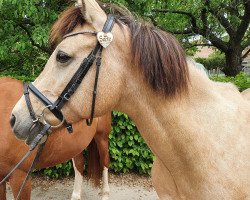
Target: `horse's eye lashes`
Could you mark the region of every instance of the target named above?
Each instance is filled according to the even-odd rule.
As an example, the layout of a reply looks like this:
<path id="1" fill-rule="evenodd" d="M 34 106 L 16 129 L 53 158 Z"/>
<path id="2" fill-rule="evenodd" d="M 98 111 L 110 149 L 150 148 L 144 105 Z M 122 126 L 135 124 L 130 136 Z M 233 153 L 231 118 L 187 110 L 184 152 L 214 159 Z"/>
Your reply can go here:
<path id="1" fill-rule="evenodd" d="M 57 55 L 56 56 L 56 60 L 61 63 L 65 63 L 69 61 L 71 58 L 68 54 L 62 51 L 58 51 Z"/>

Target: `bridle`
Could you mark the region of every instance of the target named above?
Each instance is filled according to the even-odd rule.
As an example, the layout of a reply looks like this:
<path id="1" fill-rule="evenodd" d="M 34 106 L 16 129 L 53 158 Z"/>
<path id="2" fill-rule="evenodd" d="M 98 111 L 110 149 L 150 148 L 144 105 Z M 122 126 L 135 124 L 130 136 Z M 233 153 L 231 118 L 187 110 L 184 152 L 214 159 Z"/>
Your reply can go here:
<path id="1" fill-rule="evenodd" d="M 88 126 L 91 126 L 94 116 L 98 81 L 101 63 L 101 59 L 103 47 L 98 40 L 94 49 L 90 53 L 82 62 L 78 69 L 75 73 L 58 98 L 54 103 L 52 102 L 44 95 L 31 83 L 28 86 L 25 82 L 23 85 L 25 101 L 33 124 L 32 128 L 39 127 L 40 132 L 31 142 L 29 146 L 29 150 L 24 156 L 17 164 L 9 173 L 0 183 L 0 185 L 4 183 L 13 173 L 27 158 L 36 147 L 39 143 L 40 144 L 36 155 L 25 178 L 17 196 L 16 200 L 20 198 L 23 189 L 31 173 L 35 167 L 37 162 L 38 162 L 46 143 L 48 133 L 51 128 L 56 128 L 62 125 L 66 127 L 69 133 L 72 133 L 73 131 L 72 125 L 65 120 L 63 113 L 61 110 L 65 104 L 69 101 L 71 97 L 80 85 L 83 79 L 86 75 L 96 59 L 96 73 L 93 92 L 92 101 L 91 112 L 90 119 L 86 120 Z M 45 107 L 41 115 L 36 115 L 32 106 L 31 101 L 29 95 L 31 91 L 45 106 Z M 103 32 L 106 33 L 111 32 L 114 25 L 115 21 L 114 17 L 109 14 L 103 28 Z M 61 123 L 55 126 L 50 125 L 50 123 L 46 121 L 45 112 L 48 109 L 55 117 L 61 121 Z M 92 31 L 83 31 L 75 33 L 71 33 L 64 36 L 64 38 L 72 37 L 81 34 L 89 34 L 97 36 L 97 33 Z"/>
<path id="2" fill-rule="evenodd" d="M 69 101 L 71 97 L 80 85 L 83 79 L 93 64 L 96 59 L 96 73 L 93 92 L 92 101 L 91 112 L 90 119 L 86 119 L 88 127 L 92 124 L 95 110 L 95 106 L 97 91 L 97 87 L 101 63 L 101 59 L 103 47 L 98 41 L 95 47 L 90 53 L 82 62 L 80 66 L 71 79 L 62 92 L 59 96 L 57 100 L 53 103 L 45 96 L 31 83 L 29 84 L 28 89 L 53 113 L 55 117 L 62 121 L 64 126 L 66 127 L 69 132 L 73 132 L 72 125 L 67 122 L 64 118 L 63 114 L 61 110 L 65 104 Z M 114 25 L 114 18 L 112 15 L 108 15 L 107 19 L 102 32 L 107 33 L 111 31 Z M 69 35 L 64 36 L 64 39 L 70 37 L 75 36 L 81 34 L 90 34 L 97 35 L 97 32 L 85 31 L 80 31 L 82 32 L 67 34 Z M 40 117 L 36 117 L 34 121 L 38 120 Z"/>

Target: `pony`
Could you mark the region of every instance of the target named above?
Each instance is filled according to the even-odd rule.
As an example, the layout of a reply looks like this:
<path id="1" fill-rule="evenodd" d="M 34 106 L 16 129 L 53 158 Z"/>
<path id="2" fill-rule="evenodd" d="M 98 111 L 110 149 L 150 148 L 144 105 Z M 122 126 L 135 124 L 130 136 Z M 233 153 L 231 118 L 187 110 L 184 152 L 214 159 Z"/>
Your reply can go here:
<path id="1" fill-rule="evenodd" d="M 204 200 L 241 199 L 250 199 L 250 102 L 238 90 L 234 85 L 226 83 L 217 83 L 212 81 L 191 63 L 187 61 L 185 53 L 178 41 L 171 34 L 158 29 L 152 25 L 133 18 L 128 12 L 121 8 L 114 8 L 115 17 L 115 23 L 111 32 L 105 36 L 110 45 L 102 51 L 102 61 L 99 74 L 94 117 L 98 117 L 111 110 L 117 110 L 128 114 L 135 123 L 145 141 L 155 155 L 152 171 L 152 179 L 153 185 L 160 199 L 200 199 Z M 61 93 L 81 64 L 98 43 L 96 35 L 103 35 L 102 30 L 109 18 L 103 8 L 108 8 L 107 4 L 100 5 L 94 0 L 78 0 L 78 6 L 67 9 L 59 18 L 52 29 L 52 40 L 60 42 L 49 59 L 42 73 L 38 76 L 33 85 L 48 98 L 54 102 Z M 91 110 L 93 92 L 89 87 L 94 85 L 96 77 L 96 68 L 94 64 L 88 71 L 79 87 L 62 109 L 65 117 L 69 122 L 77 122 L 87 118 L 91 118 Z M 15 135 L 24 141 L 30 134 L 29 130 L 32 125 L 23 96 L 13 108 L 11 116 L 12 127 Z M 44 107 L 43 103 L 32 93 L 30 97 L 37 115 L 41 114 Z M 49 123 L 54 123 L 57 119 L 51 114 Z M 93 34 L 79 34 L 84 32 Z M 65 37 L 68 33 L 72 37 Z"/>
<path id="2" fill-rule="evenodd" d="M 242 95 L 247 99 L 250 101 L 250 89 L 246 89 L 246 90 L 242 92 Z"/>
<path id="3" fill-rule="evenodd" d="M 100 173 L 103 168 L 103 180 L 102 199 L 108 199 L 109 190 L 108 181 L 108 168 L 109 164 L 108 143 L 108 138 L 111 127 L 111 115 L 110 113 L 95 119 L 93 126 L 89 127 L 82 121 L 74 124 L 74 133 L 68 134 L 64 129 L 53 132 L 49 137 L 43 152 L 37 166 L 38 169 L 54 166 L 55 165 L 66 161 L 72 158 L 75 174 L 74 190 L 72 194 L 71 200 L 80 200 L 82 191 L 82 183 L 84 167 L 84 159 L 82 152 L 89 144 L 88 167 L 88 179 L 92 180 L 97 185 L 100 181 L 101 175 Z M 2 180 L 13 167 L 22 157 L 28 149 L 28 146 L 15 138 L 8 122 L 9 116 L 14 105 L 21 96 L 23 92 L 22 82 L 11 78 L 0 78 L 0 90 L 2 91 L 0 95 L 0 113 L 1 111 L 0 130 L 0 180 Z M 15 199 L 29 168 L 36 153 L 34 151 L 30 157 L 30 158 L 13 173 L 9 179 L 9 182 Z M 31 181 L 30 179 L 24 189 L 20 199 L 25 200 L 29 200 L 31 193 Z M 0 186 L 0 200 L 6 200 L 5 184 Z"/>

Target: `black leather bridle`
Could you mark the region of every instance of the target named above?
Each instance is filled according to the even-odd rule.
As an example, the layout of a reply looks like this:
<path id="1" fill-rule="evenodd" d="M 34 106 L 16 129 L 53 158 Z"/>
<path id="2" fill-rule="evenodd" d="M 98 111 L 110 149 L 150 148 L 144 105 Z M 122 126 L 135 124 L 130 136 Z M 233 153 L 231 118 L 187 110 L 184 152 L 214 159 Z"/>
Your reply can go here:
<path id="1" fill-rule="evenodd" d="M 40 132 L 31 142 L 29 145 L 29 150 L 24 156 L 9 173 L 0 183 L 0 185 L 4 183 L 13 173 L 27 158 L 36 147 L 39 143 L 40 144 L 36 155 L 29 170 L 23 183 L 20 189 L 16 200 L 20 198 L 23 189 L 29 177 L 40 157 L 44 148 L 45 144 L 47 140 L 47 135 L 49 131 L 52 126 L 47 122 L 45 120 L 45 123 L 40 121 L 41 116 L 37 116 L 32 106 L 29 95 L 29 91 L 33 93 L 54 115 L 54 116 L 60 120 L 62 124 L 66 127 L 69 133 L 73 132 L 72 125 L 67 122 L 64 118 L 63 114 L 61 110 L 65 104 L 66 104 L 77 89 L 96 59 L 96 74 L 93 92 L 91 112 L 90 119 L 86 120 L 89 127 L 92 124 L 94 115 L 98 80 L 99 76 L 99 72 L 101 64 L 101 60 L 102 52 L 103 48 L 99 42 L 97 42 L 96 46 L 91 52 L 83 61 L 80 66 L 71 79 L 57 100 L 53 103 L 44 95 L 31 83 L 28 85 L 25 83 L 23 84 L 25 101 L 30 114 L 31 119 L 33 123 L 32 129 L 37 128 Z M 114 25 L 114 17 L 109 14 L 103 29 L 104 33 L 110 32 Z M 81 31 L 83 32 L 72 33 L 65 36 L 64 35 L 64 39 L 70 37 L 81 34 L 88 34 L 97 35 L 97 32 L 87 31 Z"/>
<path id="2" fill-rule="evenodd" d="M 53 113 L 55 117 L 62 121 L 65 126 L 69 132 L 73 131 L 72 125 L 65 121 L 62 111 L 61 110 L 63 107 L 70 99 L 79 86 L 96 59 L 96 73 L 94 86 L 92 99 L 92 103 L 90 119 L 86 119 L 88 127 L 92 124 L 95 110 L 95 106 L 97 91 L 97 87 L 101 63 L 101 59 L 102 53 L 103 48 L 98 41 L 95 47 L 90 53 L 82 62 L 80 66 L 62 92 L 59 96 L 57 100 L 53 103 L 45 96 L 31 83 L 29 84 L 28 89 Z M 111 32 L 114 25 L 114 18 L 112 15 L 108 15 L 107 19 L 104 26 L 103 31 L 105 33 Z M 64 39 L 70 37 L 81 34 L 90 34 L 97 35 L 97 32 L 85 31 L 81 31 L 83 32 L 72 33 L 65 36 L 64 35 Z M 38 116 L 34 121 L 38 120 Z"/>

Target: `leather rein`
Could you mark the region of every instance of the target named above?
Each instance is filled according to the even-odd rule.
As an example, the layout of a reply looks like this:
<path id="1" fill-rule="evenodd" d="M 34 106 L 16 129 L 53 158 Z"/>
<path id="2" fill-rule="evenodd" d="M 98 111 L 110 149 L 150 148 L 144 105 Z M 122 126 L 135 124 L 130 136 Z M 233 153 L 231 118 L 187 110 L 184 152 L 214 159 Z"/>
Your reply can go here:
<path id="1" fill-rule="evenodd" d="M 61 110 L 65 104 L 69 101 L 71 97 L 80 85 L 82 81 L 95 61 L 96 61 L 96 73 L 93 92 L 92 101 L 91 112 L 90 119 L 86 120 L 88 126 L 91 126 L 94 117 L 97 89 L 99 75 L 101 63 L 101 59 L 103 47 L 98 40 L 95 47 L 90 53 L 82 62 L 78 69 L 75 73 L 58 98 L 54 103 L 52 102 L 44 95 L 31 83 L 28 85 L 25 83 L 23 83 L 23 87 L 26 104 L 30 114 L 30 117 L 33 123 L 33 127 L 37 126 L 41 126 L 41 130 L 39 134 L 33 139 L 29 146 L 29 150 L 24 156 L 17 164 L 9 173 L 0 183 L 0 185 L 4 183 L 13 173 L 28 157 L 35 148 L 40 144 L 36 155 L 33 161 L 25 178 L 17 196 L 16 200 L 19 200 L 23 189 L 31 173 L 35 167 L 37 162 L 38 162 L 47 141 L 48 133 L 51 128 L 56 128 L 62 125 L 66 127 L 69 133 L 72 133 L 73 131 L 72 125 L 66 121 L 63 114 Z M 32 106 L 29 95 L 29 91 L 31 92 L 46 106 L 44 110 L 40 116 L 36 115 Z M 61 121 L 60 125 L 54 126 L 50 125 L 45 119 L 44 112 L 47 108 L 55 117 Z M 105 23 L 102 31 L 105 33 L 111 32 L 115 23 L 115 19 L 112 15 L 108 15 L 107 19 Z M 80 31 L 82 32 L 72 33 L 65 35 L 63 39 L 81 34 L 91 34 L 97 36 L 97 32 L 87 31 Z M 40 120 L 43 118 L 43 121 Z"/>

